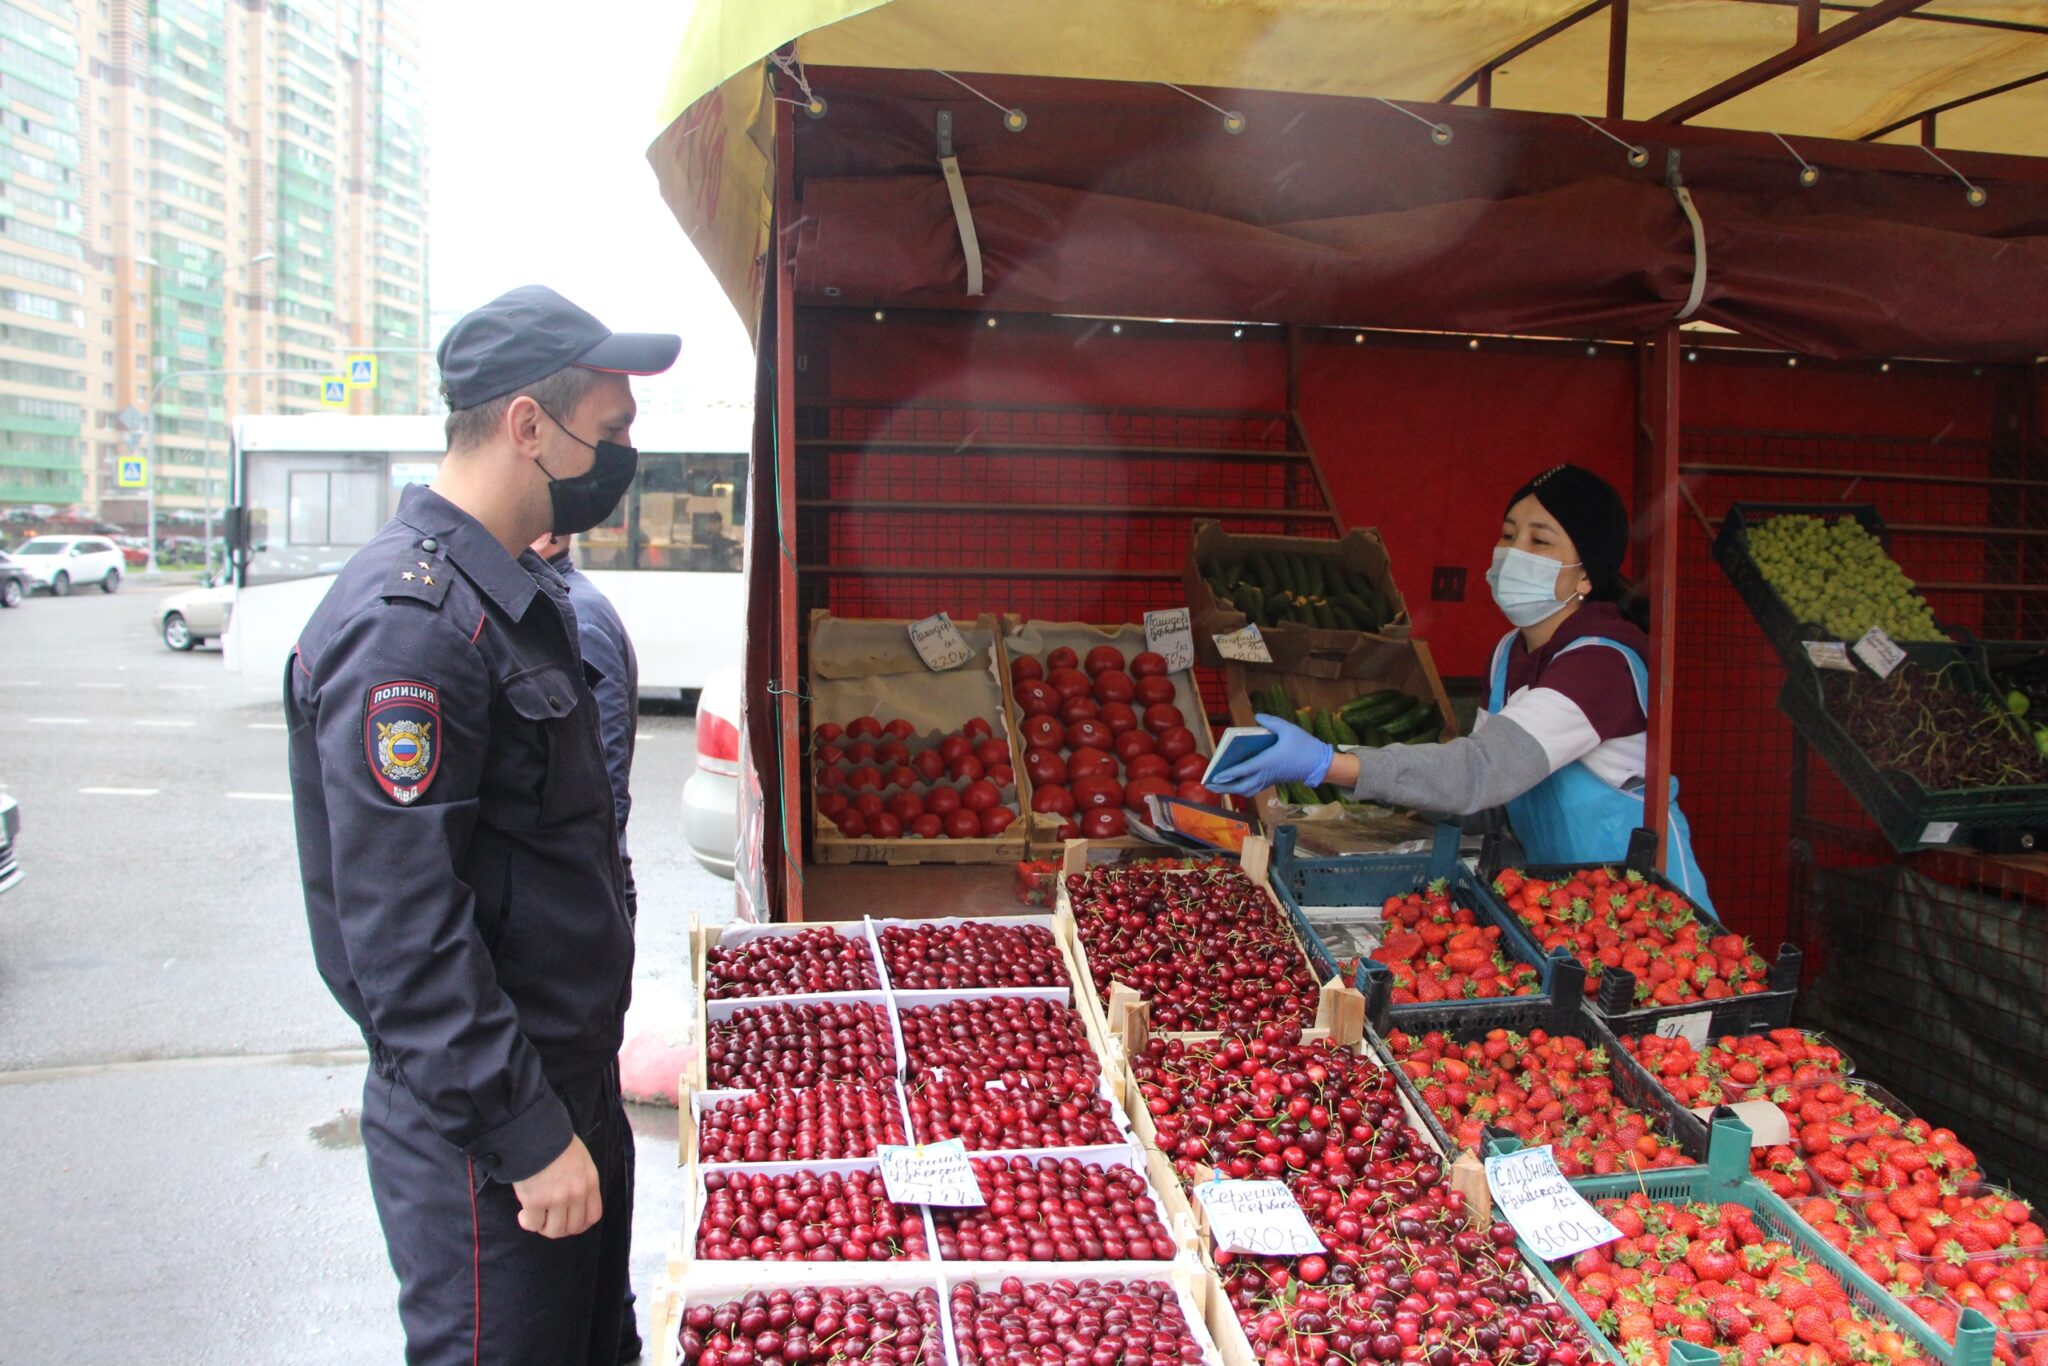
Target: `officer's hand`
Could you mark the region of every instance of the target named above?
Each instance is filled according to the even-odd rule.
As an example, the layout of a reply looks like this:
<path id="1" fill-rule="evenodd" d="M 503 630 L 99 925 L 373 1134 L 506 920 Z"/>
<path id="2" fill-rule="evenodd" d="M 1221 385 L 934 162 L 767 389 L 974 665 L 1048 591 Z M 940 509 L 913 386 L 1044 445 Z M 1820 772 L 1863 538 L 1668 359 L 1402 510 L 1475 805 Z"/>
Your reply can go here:
<path id="1" fill-rule="evenodd" d="M 1212 785 L 1217 792 L 1248 797 L 1281 782 L 1301 782 L 1313 787 L 1323 784 L 1335 755 L 1334 747 L 1284 719 L 1266 714 L 1257 714 L 1258 723 L 1277 737 L 1275 743 L 1245 760 L 1213 776 Z"/>
<path id="2" fill-rule="evenodd" d="M 577 1236 L 596 1224 L 602 1215 L 599 1175 L 581 1138 L 573 1136 L 570 1144 L 559 1157 L 533 1176 L 514 1183 L 513 1189 L 522 1207 L 517 1220 L 524 1230 L 552 1239 Z"/>

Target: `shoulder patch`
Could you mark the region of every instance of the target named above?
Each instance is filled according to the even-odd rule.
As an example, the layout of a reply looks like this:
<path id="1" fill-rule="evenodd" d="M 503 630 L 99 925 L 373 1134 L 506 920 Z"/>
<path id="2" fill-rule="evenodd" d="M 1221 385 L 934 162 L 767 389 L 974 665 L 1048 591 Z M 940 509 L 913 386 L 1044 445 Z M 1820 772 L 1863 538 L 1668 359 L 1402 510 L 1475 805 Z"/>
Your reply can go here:
<path id="1" fill-rule="evenodd" d="M 365 703 L 364 740 L 369 767 L 380 787 L 397 803 L 410 806 L 422 796 L 438 770 L 441 719 L 437 688 L 417 681 L 397 680 L 376 685 L 368 690 Z"/>
<path id="2" fill-rule="evenodd" d="M 407 598 L 439 606 L 445 598 L 453 571 L 438 556 L 410 547 L 393 567 L 380 594 L 385 599 Z"/>

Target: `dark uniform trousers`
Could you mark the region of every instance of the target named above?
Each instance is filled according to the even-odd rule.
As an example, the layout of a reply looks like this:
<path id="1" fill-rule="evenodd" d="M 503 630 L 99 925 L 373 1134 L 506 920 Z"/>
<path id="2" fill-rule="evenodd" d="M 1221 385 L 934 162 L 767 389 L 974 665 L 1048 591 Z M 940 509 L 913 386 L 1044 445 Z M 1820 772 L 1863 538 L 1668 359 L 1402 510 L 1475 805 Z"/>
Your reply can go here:
<path id="1" fill-rule="evenodd" d="M 611 793 L 591 682 L 565 585 L 536 555 L 511 556 L 473 519 L 425 487 L 407 488 L 397 515 L 341 572 L 299 639 L 285 686 L 296 828 L 314 957 L 325 982 L 371 1046 L 362 1125 L 371 1183 L 399 1289 L 412 1366 L 611 1366 L 617 1357 L 631 1231 L 630 1132 L 619 1099 L 617 1061 L 634 953 Z M 559 1157 L 576 1135 L 600 1173 L 603 1219 L 584 1234 L 554 1241 L 519 1228 L 515 1185 Z"/>

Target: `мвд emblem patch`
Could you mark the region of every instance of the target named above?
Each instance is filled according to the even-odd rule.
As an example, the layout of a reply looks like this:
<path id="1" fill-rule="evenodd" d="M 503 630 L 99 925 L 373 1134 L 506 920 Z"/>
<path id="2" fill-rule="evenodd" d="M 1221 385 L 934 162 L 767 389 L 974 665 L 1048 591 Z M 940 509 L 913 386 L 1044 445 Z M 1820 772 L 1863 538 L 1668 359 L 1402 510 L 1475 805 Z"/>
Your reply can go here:
<path id="1" fill-rule="evenodd" d="M 438 692 L 433 686 L 413 681 L 392 681 L 370 688 L 366 701 L 364 736 L 369 765 L 380 786 L 397 802 L 407 806 L 419 799 L 433 778 L 438 766 Z"/>

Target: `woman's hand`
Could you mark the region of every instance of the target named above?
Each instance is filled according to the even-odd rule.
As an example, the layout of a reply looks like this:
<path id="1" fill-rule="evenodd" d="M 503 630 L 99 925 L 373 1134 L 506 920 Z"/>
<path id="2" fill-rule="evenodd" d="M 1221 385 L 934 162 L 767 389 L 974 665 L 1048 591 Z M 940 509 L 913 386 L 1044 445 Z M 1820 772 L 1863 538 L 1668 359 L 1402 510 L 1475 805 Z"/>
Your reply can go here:
<path id="1" fill-rule="evenodd" d="M 1216 775 L 1211 785 L 1214 790 L 1230 795 L 1249 796 L 1283 782 L 1301 782 L 1313 788 L 1324 783 L 1335 755 L 1335 748 L 1294 724 L 1276 716 L 1258 714 L 1257 722 L 1276 736 L 1276 743 Z"/>

